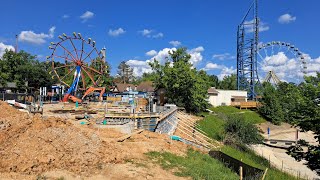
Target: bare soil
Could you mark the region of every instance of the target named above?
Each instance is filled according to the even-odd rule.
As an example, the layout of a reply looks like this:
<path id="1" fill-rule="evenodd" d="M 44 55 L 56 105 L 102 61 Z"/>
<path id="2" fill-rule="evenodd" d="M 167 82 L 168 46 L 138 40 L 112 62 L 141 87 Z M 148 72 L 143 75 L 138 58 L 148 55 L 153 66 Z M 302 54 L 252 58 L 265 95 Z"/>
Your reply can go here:
<path id="1" fill-rule="evenodd" d="M 56 179 L 63 177 L 66 179 L 168 179 L 180 179 L 170 172 L 162 170 L 160 167 L 149 162 L 144 153 L 151 151 L 168 151 L 180 155 L 184 155 L 188 147 L 184 143 L 170 141 L 167 135 L 162 135 L 152 132 L 144 131 L 140 134 L 136 134 L 123 142 L 117 142 L 116 140 L 124 135 L 116 130 L 107 128 L 98 129 L 91 125 L 81 125 L 70 120 L 62 119 L 51 117 L 44 118 L 39 115 L 31 116 L 15 109 L 5 103 L 0 101 L 0 179 L 33 179 L 43 177 L 50 179 Z"/>

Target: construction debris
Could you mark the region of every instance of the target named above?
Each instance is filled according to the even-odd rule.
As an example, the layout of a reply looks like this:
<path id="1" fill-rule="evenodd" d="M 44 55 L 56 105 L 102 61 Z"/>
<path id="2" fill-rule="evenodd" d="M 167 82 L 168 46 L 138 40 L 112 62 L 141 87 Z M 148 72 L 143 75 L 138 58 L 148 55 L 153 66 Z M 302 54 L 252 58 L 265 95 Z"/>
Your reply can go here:
<path id="1" fill-rule="evenodd" d="M 16 173 L 33 176 L 55 170 L 63 170 L 83 176 L 87 177 L 100 174 L 106 171 L 109 164 L 123 164 L 129 159 L 142 159 L 146 158 L 144 153 L 151 151 L 169 151 L 176 154 L 184 155 L 188 146 L 180 142 L 170 143 L 168 136 L 146 131 L 139 132 L 130 135 L 130 140 L 117 142 L 125 135 L 115 130 L 107 128 L 96 128 L 92 125 L 83 126 L 71 120 L 67 120 L 54 117 L 43 117 L 38 114 L 33 116 L 19 111 L 0 101 L 0 127 L 0 174 Z"/>

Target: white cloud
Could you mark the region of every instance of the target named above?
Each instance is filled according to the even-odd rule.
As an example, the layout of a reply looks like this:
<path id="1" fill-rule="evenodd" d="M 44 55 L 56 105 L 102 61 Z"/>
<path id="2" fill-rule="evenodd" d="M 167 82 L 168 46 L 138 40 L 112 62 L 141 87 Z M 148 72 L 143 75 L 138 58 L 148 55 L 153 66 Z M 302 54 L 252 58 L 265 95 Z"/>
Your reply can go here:
<path id="1" fill-rule="evenodd" d="M 54 26 L 49 29 L 49 33 L 48 34 L 42 33 L 38 34 L 30 30 L 28 31 L 23 31 L 19 34 L 18 39 L 20 41 L 29 43 L 34 44 L 38 44 L 36 45 L 42 44 L 46 42 L 46 39 L 50 39 L 54 37 L 55 27 L 56 26 Z"/>
<path id="2" fill-rule="evenodd" d="M 231 74 L 235 74 L 236 73 L 236 69 L 232 66 L 230 67 L 223 67 L 219 75 L 218 76 L 218 77 L 221 81 L 225 76 L 230 76 Z"/>
<path id="3" fill-rule="evenodd" d="M 7 45 L 1 42 L 0 43 L 0 59 L 2 57 L 5 52 L 6 48 L 7 50 L 11 50 L 14 51 L 16 49 L 11 45 Z"/>
<path id="4" fill-rule="evenodd" d="M 320 72 L 320 57 L 315 59 L 312 59 L 309 55 L 305 54 L 304 53 L 304 58 L 306 62 L 306 65 L 307 69 L 304 69 L 302 63 L 300 59 L 296 59 L 296 57 L 288 57 L 284 52 L 280 52 L 272 56 L 268 56 L 264 58 L 260 64 L 259 62 L 258 68 L 259 76 L 261 80 L 263 80 L 268 72 L 272 71 L 277 75 L 279 79 L 286 82 L 290 82 L 299 83 L 303 81 L 303 77 L 304 75 L 311 76 L 315 76 L 316 72 Z"/>
<path id="5" fill-rule="evenodd" d="M 226 76 L 230 76 L 232 74 L 236 73 L 236 69 L 234 68 L 232 67 L 234 66 L 228 67 L 224 65 L 220 65 L 215 63 L 208 62 L 210 63 L 207 63 L 205 67 L 202 69 L 206 71 L 213 70 L 220 70 L 220 73 L 216 76 L 221 80 Z"/>
<path id="6" fill-rule="evenodd" d="M 152 36 L 150 34 L 153 32 L 151 31 L 153 30 L 145 29 L 138 32 L 141 33 L 143 36 L 150 37 Z"/>
<path id="7" fill-rule="evenodd" d="M 267 56 L 264 61 L 264 62 L 269 64 L 270 65 L 277 65 L 277 66 L 285 64 L 288 60 L 288 58 L 285 54 L 284 52 L 277 52 L 279 53 L 272 56 Z"/>
<path id="8" fill-rule="evenodd" d="M 231 53 L 224 53 L 222 54 L 215 54 L 211 57 L 214 59 L 223 60 L 227 60 L 234 59 L 237 57 L 229 54 Z"/>
<path id="9" fill-rule="evenodd" d="M 160 32 L 161 33 L 158 33 L 152 36 L 154 38 L 161 38 L 165 35 L 164 34 Z"/>
<path id="10" fill-rule="evenodd" d="M 254 32 L 254 24 L 255 20 L 250 20 L 252 21 L 245 21 L 244 24 L 246 25 L 244 25 L 246 32 L 250 33 Z M 261 21 L 259 23 L 259 32 L 268 31 L 270 28 L 267 24 Z"/>
<path id="11" fill-rule="evenodd" d="M 155 56 L 157 53 L 157 51 L 153 50 L 151 50 L 147 52 L 146 55 L 149 56 Z"/>
<path id="12" fill-rule="evenodd" d="M 83 23 L 90 19 L 94 17 L 94 13 L 90 11 L 87 11 L 81 15 L 80 18 L 81 18 Z"/>
<path id="13" fill-rule="evenodd" d="M 181 45 L 181 42 L 179 41 L 171 41 L 168 43 L 175 47 L 177 47 Z"/>
<path id="14" fill-rule="evenodd" d="M 195 66 L 196 65 L 201 61 L 202 61 L 203 57 L 201 53 L 202 52 L 204 51 L 204 48 L 201 46 L 198 47 L 190 50 L 188 50 L 188 52 L 191 56 L 190 62 Z"/>
<path id="15" fill-rule="evenodd" d="M 296 17 L 292 16 L 289 14 L 285 14 L 281 15 L 278 19 L 278 22 L 282 24 L 287 24 L 295 21 L 296 19 Z"/>
<path id="16" fill-rule="evenodd" d="M 129 60 L 125 63 L 128 65 L 133 69 L 133 74 L 136 76 L 142 76 L 144 72 L 145 73 L 149 73 L 153 71 L 152 70 L 148 63 L 149 61 L 150 60 L 145 61 L 139 60 Z"/>
<path id="17" fill-rule="evenodd" d="M 145 72 L 151 72 L 152 70 L 148 63 L 154 61 L 155 58 L 160 64 L 164 64 L 169 56 L 169 52 L 175 51 L 178 49 L 174 48 L 164 48 L 156 53 L 152 50 L 151 50 L 154 55 L 150 58 L 146 60 L 142 60 L 132 59 L 127 61 L 128 65 L 130 65 L 133 69 L 134 75 L 139 76 L 140 76 Z M 201 46 L 198 47 L 190 50 L 188 52 L 191 56 L 190 62 L 195 66 L 196 64 L 197 63 L 202 60 L 203 56 L 202 58 L 201 52 L 205 49 Z"/>
<path id="18" fill-rule="evenodd" d="M 114 30 L 110 29 L 109 30 L 108 34 L 111 36 L 115 37 L 125 33 L 127 31 L 123 30 L 125 29 L 119 28 Z"/>
<path id="19" fill-rule="evenodd" d="M 70 17 L 68 14 L 65 14 L 61 17 L 64 19 L 66 19 Z"/>
<path id="20" fill-rule="evenodd" d="M 147 29 L 143 29 L 143 30 L 137 32 L 148 38 L 160 38 L 164 37 L 164 34 L 162 32 L 156 33 L 156 31 Z"/>
<path id="21" fill-rule="evenodd" d="M 225 67 L 223 65 L 219 65 L 215 63 L 211 63 L 211 61 L 209 64 L 208 62 L 204 68 L 204 70 L 208 70 L 221 69 Z"/>

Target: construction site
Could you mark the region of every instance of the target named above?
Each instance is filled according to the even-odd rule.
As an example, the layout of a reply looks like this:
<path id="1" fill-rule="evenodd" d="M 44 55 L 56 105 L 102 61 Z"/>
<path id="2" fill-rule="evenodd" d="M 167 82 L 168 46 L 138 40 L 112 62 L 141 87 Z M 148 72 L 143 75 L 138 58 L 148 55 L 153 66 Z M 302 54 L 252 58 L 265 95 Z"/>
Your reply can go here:
<path id="1" fill-rule="evenodd" d="M 0 179 L 8 180 L 15 179 L 37 180 L 128 179 L 278 179 L 319 179 L 318 173 L 303 161 L 298 161 L 289 155 L 287 150 L 298 144 L 299 138 L 306 140 L 314 147 L 319 144 L 310 129 L 302 129 L 284 120 L 289 117 L 289 110 L 274 124 L 266 121 L 272 119 L 265 116 L 281 104 L 281 97 L 276 107 L 271 98 L 266 98 L 271 105 L 263 114 L 257 110 L 266 105 L 263 83 L 269 83 L 274 93 L 284 80 L 279 77 L 281 67 L 269 68 L 267 60 L 277 62 L 284 56 L 299 68 L 299 79 L 294 76 L 288 76 L 291 85 L 301 83 L 308 73 L 306 55 L 292 44 L 282 41 L 259 42 L 260 20 L 258 14 L 258 1 L 254 0 L 236 30 L 236 58 L 234 73 L 234 88 L 223 87 L 216 75 L 216 87 L 207 87 L 204 83 L 210 83 L 199 80 L 200 84 L 192 84 L 194 88 L 203 88 L 200 95 L 191 91 L 181 93 L 176 91 L 190 88 L 188 83 L 195 83 L 196 79 L 176 85 L 169 82 L 156 86 L 157 82 L 146 80 L 132 84 L 126 82 L 126 77 L 120 77 L 120 82 L 115 82 L 116 78 L 110 78 L 110 67 L 108 63 L 106 48 L 98 48 L 96 41 L 78 32 L 63 33 L 54 39 L 48 35 L 54 42 L 48 43 L 50 53 L 45 58 L 46 73 L 51 79 L 47 86 L 26 89 L 24 93 L 18 92 L 18 82 L 6 82 L 7 87 L 0 85 Z M 239 136 L 247 136 L 237 132 L 233 134 L 227 131 L 227 124 L 231 118 L 241 117 L 242 123 L 255 130 L 259 143 L 244 142 Z M 212 178 L 212 169 L 207 169 L 204 174 L 199 164 L 206 162 L 211 163 L 211 159 L 229 174 Z M 150 70 L 150 76 L 163 77 L 163 72 L 155 75 L 157 69 L 172 68 L 175 60 L 172 56 L 173 61 L 163 66 L 158 63 L 159 68 Z M 171 155 L 185 160 L 189 158 L 198 163 L 199 169 L 188 163 L 181 165 L 174 158 L 170 159 Z M 189 79 L 204 72 L 199 73 L 192 63 L 187 62 L 184 71 L 196 72 Z M 176 97 L 169 97 L 167 92 L 173 89 L 180 100 L 173 101 Z M 196 171 L 197 176 L 182 173 L 188 168 Z M 244 131 L 249 129 L 242 129 L 236 124 L 231 124 L 230 132 L 237 128 Z M 189 155 L 190 151 L 203 155 L 200 159 Z M 152 32 L 137 32 L 148 38 L 156 38 L 147 34 Z M 132 69 L 124 67 L 123 74 L 133 73 Z M 187 109 L 193 104 L 188 101 L 195 101 L 199 107 Z M 177 81 L 181 72 L 172 71 Z M 149 158 L 156 153 L 162 154 L 160 158 Z M 320 101 L 312 97 L 312 106 Z M 215 64 L 214 69 L 226 67 Z M 177 51 L 193 52 L 182 48 Z M 307 113 L 320 111 L 308 109 Z M 289 104 L 284 107 L 293 111 Z M 28 87 L 28 82 L 24 82 L 24 86 Z M 166 90 L 163 84 L 169 84 Z M 28 81 L 24 76 L 21 81 Z M 18 43 L 14 53 L 17 54 Z M 157 66 L 155 58 L 153 66 Z M 168 51 L 168 56 L 174 54 Z M 307 152 L 306 147 L 302 151 Z"/>
<path id="2" fill-rule="evenodd" d="M 199 117 L 187 114 L 173 104 L 161 104 L 154 101 L 155 94 L 144 89 L 140 91 L 129 85 L 117 85 L 106 92 L 106 88 L 99 86 L 99 82 L 104 76 L 105 49 L 99 53 L 95 46 L 95 41 L 83 39 L 80 33 L 73 33 L 73 36 L 63 35 L 59 37 L 61 41 L 57 43 L 51 43 L 52 54 L 46 58 L 53 69 L 48 73 L 60 83 L 49 90 L 45 87 L 40 88 L 38 96 L 23 94 L 2 94 L 0 108 L 0 153 L 1 157 L 0 164 L 1 179 L 38 179 L 43 177 L 53 179 L 63 177 L 67 179 L 80 179 L 84 178 L 95 179 L 142 179 L 156 177 L 160 179 L 177 179 L 157 166 L 139 167 L 132 165 L 146 159 L 145 153 L 153 151 L 168 151 L 183 156 L 190 147 L 206 152 L 213 148 L 218 148 L 220 143 L 211 139 L 196 126 Z M 66 72 L 62 77 L 58 71 L 63 68 Z M 86 54 L 84 44 L 90 48 L 90 52 Z M 82 48 L 76 49 L 75 44 L 82 44 Z M 69 49 L 65 47 L 65 43 L 69 43 Z M 66 56 L 59 55 L 59 50 Z"/>
<path id="3" fill-rule="evenodd" d="M 156 113 L 144 114 L 127 114 L 121 110 L 121 112 L 111 114 L 105 112 L 106 103 L 91 104 L 85 108 L 83 107 L 76 107 L 74 103 L 44 104 L 42 115 L 38 113 L 30 113 L 22 112 L 10 106 L 6 103 L 2 101 L 0 107 L 2 112 L 0 117 L 1 123 L 0 140 L 1 148 L 0 152 L 1 156 L 0 165 L 1 179 L 11 178 L 16 179 L 33 179 L 42 174 L 52 178 L 58 178 L 62 176 L 72 179 L 79 176 L 101 179 L 125 178 L 129 179 L 134 177 L 138 179 L 156 176 L 169 178 L 170 174 L 159 171 L 159 167 L 154 167 L 143 173 L 139 172 L 142 168 L 129 171 L 127 162 L 143 160 L 145 158 L 143 154 L 149 151 L 160 151 L 165 150 L 177 154 L 183 155 L 189 146 L 199 149 L 204 152 L 208 151 L 211 148 L 218 147 L 220 143 L 214 142 L 196 127 L 196 122 L 199 118 L 180 111 L 174 106 L 166 106 L 164 110 Z M 180 141 L 171 140 L 178 136 Z M 79 119 L 79 115 L 87 116 Z M 58 173 L 56 169 L 60 169 Z"/>

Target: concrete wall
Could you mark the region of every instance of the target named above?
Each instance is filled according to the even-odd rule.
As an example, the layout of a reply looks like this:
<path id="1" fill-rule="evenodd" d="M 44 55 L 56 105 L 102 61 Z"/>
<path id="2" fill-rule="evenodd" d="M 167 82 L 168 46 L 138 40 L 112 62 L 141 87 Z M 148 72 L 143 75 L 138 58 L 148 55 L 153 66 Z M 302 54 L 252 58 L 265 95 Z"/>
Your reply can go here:
<path id="1" fill-rule="evenodd" d="M 247 91 L 229 90 L 224 90 L 216 89 L 218 92 L 218 94 L 208 94 L 209 98 L 208 98 L 210 105 L 211 103 L 214 107 L 223 105 L 227 105 L 227 106 L 231 105 L 231 102 L 232 96 L 243 96 L 247 97 Z M 248 99 L 244 100 L 247 101 L 247 100 Z"/>

